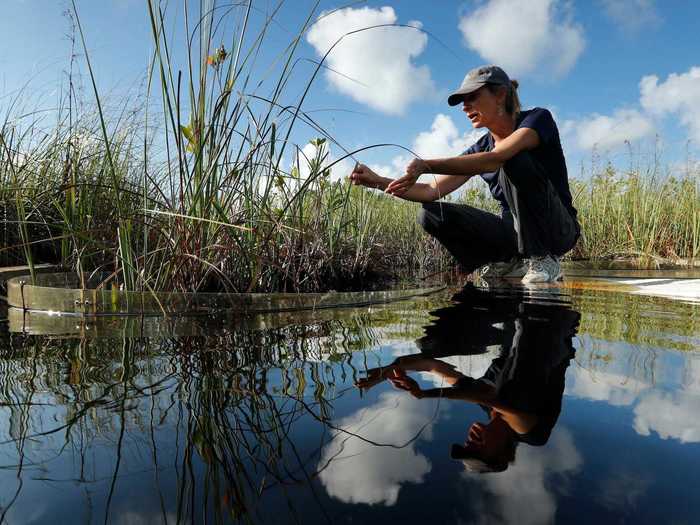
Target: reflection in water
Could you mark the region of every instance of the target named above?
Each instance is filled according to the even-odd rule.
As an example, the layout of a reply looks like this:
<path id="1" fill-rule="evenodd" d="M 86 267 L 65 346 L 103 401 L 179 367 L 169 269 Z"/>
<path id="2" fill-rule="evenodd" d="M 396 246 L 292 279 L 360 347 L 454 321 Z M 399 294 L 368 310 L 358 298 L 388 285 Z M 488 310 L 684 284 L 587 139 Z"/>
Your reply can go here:
<path id="1" fill-rule="evenodd" d="M 677 363 L 678 355 L 663 355 L 662 349 L 655 347 L 634 346 L 629 344 L 592 341 L 590 337 L 583 337 L 581 341 L 582 346 L 595 348 L 602 346 L 615 353 L 601 359 L 591 360 L 576 368 L 567 383 L 566 394 L 573 397 L 604 402 L 610 405 L 631 408 L 634 415 L 633 429 L 641 436 L 648 436 L 654 433 L 663 439 L 675 439 L 682 443 L 700 443 L 700 423 L 696 416 L 700 409 L 700 357 L 696 354 L 689 354 Z M 646 366 L 638 366 L 641 360 Z"/>
<path id="2" fill-rule="evenodd" d="M 428 459 L 414 449 L 413 438 L 419 435 L 422 440 L 431 440 L 431 427 L 427 425 L 433 414 L 432 407 L 392 392 L 381 394 L 378 402 L 369 408 L 360 410 L 351 416 L 340 419 L 336 425 L 345 431 L 338 434 L 325 448 L 318 465 L 328 465 L 320 474 L 320 479 L 329 495 L 344 502 L 353 503 L 380 504 L 390 506 L 396 504 L 401 485 L 408 482 L 419 483 L 430 470 L 431 465 Z M 368 445 L 368 439 L 375 443 L 398 445 L 392 447 Z M 355 438 L 360 433 L 363 439 Z"/>
<path id="3" fill-rule="evenodd" d="M 177 337 L 164 337 L 161 324 L 148 331 L 138 318 L 123 324 L 72 327 L 73 320 L 51 328 L 58 337 L 42 338 L 0 331 L 0 521 L 50 523 L 97 522 L 162 523 L 201 522 L 227 523 L 430 522 L 508 523 L 662 521 L 694 522 L 699 510 L 694 497 L 700 470 L 700 433 L 695 415 L 700 408 L 700 361 L 697 351 L 697 307 L 655 308 L 665 316 L 656 318 L 639 298 L 625 299 L 516 290 L 481 290 L 468 286 L 451 301 L 446 295 L 373 309 L 223 320 L 196 326 L 178 326 Z M 685 502 L 670 509 L 660 504 L 673 498 Z M 660 507 L 669 516 L 653 514 Z"/>
<path id="4" fill-rule="evenodd" d="M 505 293 L 481 290 L 469 285 L 454 297 L 459 304 L 433 312 L 437 318 L 418 342 L 421 353 L 398 358 L 388 367 L 369 370 L 366 378 L 359 381 L 357 385 L 366 390 L 386 378 L 396 387 L 407 391 L 417 399 L 438 398 L 461 400 L 481 405 L 488 418 L 486 423 L 476 422 L 469 428 L 464 444 L 452 445 L 452 458 L 463 460 L 466 470 L 474 472 L 494 472 L 506 470 L 515 457 L 518 442 L 542 447 L 547 442 L 561 410 L 565 372 L 574 353 L 572 342 L 580 317 L 578 313 L 559 301 L 526 302 L 524 290 Z M 481 378 L 469 377 L 438 357 L 482 353 L 489 345 L 500 345 L 500 352 Z M 406 373 L 414 371 L 429 372 L 451 386 L 423 390 L 416 380 Z"/>
<path id="5" fill-rule="evenodd" d="M 583 463 L 581 455 L 574 443 L 573 436 L 568 429 L 559 427 L 546 448 L 521 447 L 518 451 L 517 459 L 508 470 L 498 475 L 482 476 L 480 480 L 483 490 L 475 504 L 480 510 L 480 523 L 505 523 L 522 525 L 552 523 L 557 512 L 557 500 L 560 492 L 570 484 L 572 475 L 579 471 Z M 479 475 L 465 471 L 463 475 L 467 480 Z"/>
<path id="6" fill-rule="evenodd" d="M 338 322 L 289 326 L 273 330 L 232 332 L 221 336 L 164 340 L 112 339 L 93 344 L 87 341 L 27 339 L 5 336 L 1 346 L 0 443 L 2 493 L 0 521 L 26 521 L 29 508 L 34 522 L 73 522 L 75 509 L 81 509 L 80 521 L 120 519 L 171 522 L 189 521 L 198 515 L 217 522 L 256 516 L 257 502 L 269 491 L 282 498 L 287 488 L 306 484 L 312 503 L 315 495 L 308 482 L 317 474 L 313 469 L 326 437 L 321 424 L 308 450 L 295 443 L 294 433 L 302 426 L 328 419 L 334 399 L 343 392 L 334 385 L 356 374 L 345 348 L 336 338 Z M 362 340 L 365 347 L 372 343 L 371 330 L 360 317 L 340 327 L 349 341 Z M 336 365 L 315 361 L 320 355 L 332 355 Z M 290 500 L 282 506 L 295 514 L 297 505 Z M 81 487 L 66 493 L 66 487 Z"/>

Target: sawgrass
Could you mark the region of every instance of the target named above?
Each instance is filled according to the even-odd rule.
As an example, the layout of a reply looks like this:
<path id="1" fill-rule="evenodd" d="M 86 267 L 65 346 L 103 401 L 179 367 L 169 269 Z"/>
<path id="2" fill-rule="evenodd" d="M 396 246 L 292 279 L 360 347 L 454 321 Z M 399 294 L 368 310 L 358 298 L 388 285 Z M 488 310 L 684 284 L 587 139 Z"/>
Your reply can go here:
<path id="1" fill-rule="evenodd" d="M 298 45 L 315 18 L 312 11 L 274 62 L 276 75 L 257 80 L 255 62 L 263 49 L 276 11 L 270 12 L 253 30 L 250 4 L 224 7 L 201 1 L 197 12 L 187 11 L 191 3 L 184 3 L 184 50 L 167 37 L 168 17 L 159 2 L 147 1 L 154 51 L 143 92 L 134 98 L 103 104 L 78 15 L 74 10 L 74 46 L 83 50 L 91 94 L 90 103 L 77 98 L 71 75 L 55 121 L 47 127 L 38 113 L 9 109 L 0 128 L 0 212 L 3 218 L 0 264 L 16 264 L 55 261 L 78 272 L 106 271 L 123 287 L 134 290 L 223 291 L 310 291 L 367 287 L 401 275 L 419 276 L 451 268 L 451 258 L 415 224 L 417 204 L 405 202 L 334 179 L 330 173 L 339 160 L 356 158 L 305 111 L 304 101 L 324 61 L 317 63 L 301 95 L 290 93 L 287 87 L 296 63 Z M 674 260 L 697 258 L 700 247 L 700 198 L 695 171 L 677 179 L 636 171 L 619 173 L 609 167 L 586 182 L 571 183 L 584 235 L 571 255 L 575 258 L 652 257 Z M 480 186 L 471 183 L 459 200 L 495 212 L 496 204 Z M 238 27 L 225 43 L 220 27 Z M 330 159 L 330 147 L 344 151 L 342 158 Z M 174 65 L 175 56 L 184 57 L 184 72 Z M 312 147 L 302 152 L 310 134 Z M 303 143 L 293 142 L 299 136 L 307 137 Z"/>

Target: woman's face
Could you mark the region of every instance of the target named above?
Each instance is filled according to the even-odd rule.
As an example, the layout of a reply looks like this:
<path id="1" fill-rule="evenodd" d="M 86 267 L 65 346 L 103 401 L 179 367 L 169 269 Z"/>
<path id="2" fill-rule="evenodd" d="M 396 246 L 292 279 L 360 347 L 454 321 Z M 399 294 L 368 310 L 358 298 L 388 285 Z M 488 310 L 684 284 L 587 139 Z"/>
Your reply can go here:
<path id="1" fill-rule="evenodd" d="M 491 460 L 495 458 L 501 458 L 506 455 L 508 451 L 512 449 L 511 435 L 507 424 L 500 417 L 496 417 L 487 424 L 477 422 L 471 425 L 468 432 L 468 436 L 465 442 L 465 447 L 478 457 L 484 460 Z"/>
<path id="2" fill-rule="evenodd" d="M 502 107 L 503 103 L 499 98 L 504 98 L 492 93 L 485 85 L 477 90 L 463 97 L 463 110 L 471 122 L 473 127 L 477 129 L 485 127 L 489 128 L 503 116 L 499 116 L 499 107 Z"/>

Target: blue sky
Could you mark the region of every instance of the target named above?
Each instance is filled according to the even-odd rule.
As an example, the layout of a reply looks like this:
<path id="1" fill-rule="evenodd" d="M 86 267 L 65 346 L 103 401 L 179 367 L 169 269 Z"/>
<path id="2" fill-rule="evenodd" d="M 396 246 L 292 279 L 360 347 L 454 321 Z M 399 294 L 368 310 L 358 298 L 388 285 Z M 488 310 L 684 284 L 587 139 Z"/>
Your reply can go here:
<path id="1" fill-rule="evenodd" d="M 426 33 L 407 28 L 378 29 L 345 38 L 329 56 L 328 65 L 342 75 L 327 70 L 316 79 L 304 108 L 317 111 L 313 116 L 348 149 L 379 143 L 399 143 L 427 157 L 457 154 L 475 139 L 464 113 L 446 104 L 446 93 L 458 86 L 467 70 L 484 63 L 497 63 L 521 83 L 520 94 L 524 107 L 541 106 L 552 110 L 559 125 L 571 175 L 579 175 L 581 164 L 589 168 L 594 157 L 627 168 L 633 151 L 634 162 L 649 164 L 656 143 L 664 166 L 675 170 L 684 165 L 688 154 L 696 160 L 700 145 L 700 2 L 639 0 L 516 0 L 442 1 L 397 0 L 382 2 L 359 2 L 320 20 L 307 34 L 297 56 L 318 60 L 332 42 L 349 30 L 377 23 L 409 24 L 421 27 Z M 62 0 L 1 0 L 6 12 L 0 21 L 0 108 L 4 111 L 18 88 L 29 81 L 26 104 L 34 109 L 54 107 L 69 63 L 68 21 L 62 14 L 70 5 Z M 152 47 L 145 0 L 76 0 L 100 90 L 115 97 L 134 91 L 144 73 Z M 258 63 L 257 74 L 262 75 L 276 55 L 295 34 L 314 3 L 307 0 L 290 0 L 282 7 Z M 391 175 L 398 175 L 408 158 L 399 148 L 381 148 L 359 158 Z M 289 104 L 295 102 L 314 66 L 302 61 L 287 92 Z M 254 24 L 277 2 L 255 1 Z M 294 139 L 302 145 L 316 134 L 300 127 Z M 317 14 L 346 5 L 323 0 Z M 183 5 L 180 0 L 170 2 L 173 14 Z M 179 32 L 181 16 L 173 24 L 173 31 Z M 182 46 L 173 52 L 184 59 Z M 343 154 L 336 146 L 332 155 Z"/>

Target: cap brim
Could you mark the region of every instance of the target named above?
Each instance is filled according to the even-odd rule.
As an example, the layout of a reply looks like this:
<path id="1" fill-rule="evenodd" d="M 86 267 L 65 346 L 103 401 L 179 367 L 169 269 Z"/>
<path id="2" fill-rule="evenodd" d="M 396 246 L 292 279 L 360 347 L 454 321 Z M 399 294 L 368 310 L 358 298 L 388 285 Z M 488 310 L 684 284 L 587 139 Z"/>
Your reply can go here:
<path id="1" fill-rule="evenodd" d="M 462 102 L 464 96 L 473 92 L 477 90 L 486 84 L 485 82 L 476 82 L 466 85 L 462 85 L 458 90 L 451 94 L 448 98 L 448 103 L 451 107 L 457 105 Z"/>

